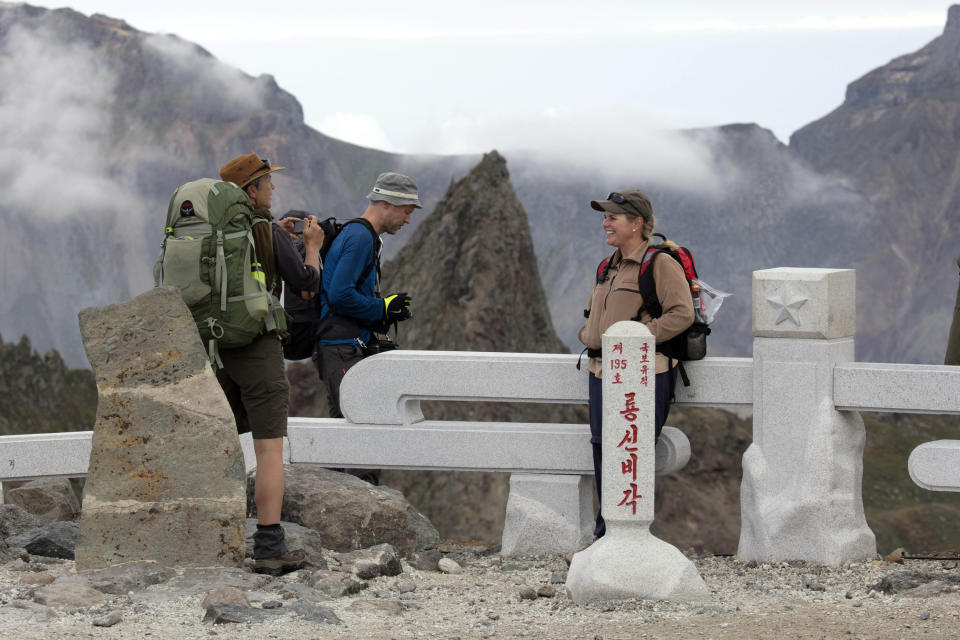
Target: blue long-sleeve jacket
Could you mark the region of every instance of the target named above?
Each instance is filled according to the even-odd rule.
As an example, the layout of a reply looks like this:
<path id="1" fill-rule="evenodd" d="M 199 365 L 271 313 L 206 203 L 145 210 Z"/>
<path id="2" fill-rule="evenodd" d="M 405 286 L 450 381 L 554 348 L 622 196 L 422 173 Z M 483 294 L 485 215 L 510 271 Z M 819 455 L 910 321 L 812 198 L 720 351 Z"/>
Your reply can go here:
<path id="1" fill-rule="evenodd" d="M 362 223 L 346 224 L 333 241 L 325 257 L 322 273 L 321 317 L 326 317 L 331 305 L 335 315 L 350 318 L 358 322 L 363 330 L 355 337 L 366 343 L 371 339 L 371 331 L 383 330 L 384 301 L 376 295 L 378 271 L 376 263 L 362 283 L 357 284 L 367 266 L 379 260 L 379 237 L 375 240 L 369 229 Z M 321 339 L 321 344 L 343 344 L 353 342 L 353 338 L 338 339 Z"/>

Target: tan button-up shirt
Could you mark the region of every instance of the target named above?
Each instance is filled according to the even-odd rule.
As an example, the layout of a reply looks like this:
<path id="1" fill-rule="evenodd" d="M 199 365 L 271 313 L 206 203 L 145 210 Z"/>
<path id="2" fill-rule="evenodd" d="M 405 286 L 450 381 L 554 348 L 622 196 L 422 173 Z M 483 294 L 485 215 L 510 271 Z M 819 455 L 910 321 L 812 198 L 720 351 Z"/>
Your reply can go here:
<path id="1" fill-rule="evenodd" d="M 618 321 L 634 319 L 643 302 L 638 286 L 641 263 L 650 242 L 645 242 L 629 255 L 623 257 L 618 249 L 611 259 L 612 263 L 605 281 L 596 285 L 588 303 L 589 316 L 578 332 L 579 339 L 587 348 L 600 349 L 602 345 L 602 333 Z M 690 326 L 694 319 L 693 306 L 688 284 L 681 265 L 669 256 L 658 255 L 653 258 L 652 270 L 658 298 L 662 308 L 662 316 L 654 319 L 644 310 L 640 319 L 652 333 L 658 345 L 676 336 Z M 656 356 L 656 373 L 666 372 L 672 364 L 667 357 L 658 352 Z M 588 365 L 589 371 L 598 377 L 602 377 L 602 358 L 591 358 Z"/>

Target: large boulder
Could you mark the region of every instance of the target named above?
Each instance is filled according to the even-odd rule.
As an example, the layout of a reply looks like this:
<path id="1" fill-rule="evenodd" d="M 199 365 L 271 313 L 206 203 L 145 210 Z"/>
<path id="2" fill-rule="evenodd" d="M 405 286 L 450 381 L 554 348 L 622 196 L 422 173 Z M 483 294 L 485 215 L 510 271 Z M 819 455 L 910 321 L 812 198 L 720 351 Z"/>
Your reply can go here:
<path id="1" fill-rule="evenodd" d="M 7 539 L 7 544 L 12 548 L 24 548 L 28 552 L 33 555 L 66 559 L 74 559 L 78 533 L 78 525 L 74 522 L 59 521 L 45 524 L 39 527 L 11 537 Z"/>
<path id="2" fill-rule="evenodd" d="M 439 543 L 439 535 L 433 525 L 408 502 L 400 492 L 386 487 L 372 485 L 354 476 L 318 467 L 303 465 L 286 465 L 285 470 L 285 490 L 282 512 L 282 520 L 299 524 L 319 532 L 324 547 L 342 552 L 366 548 L 385 543 L 392 545 L 402 556 L 409 557 L 417 551 L 436 548 Z M 252 496 L 253 482 L 252 476 L 248 482 L 248 493 Z"/>
<path id="3" fill-rule="evenodd" d="M 123 303 L 80 312 L 80 326 L 86 352 L 95 371 L 99 401 L 80 525 L 81 539 L 76 550 L 77 570 L 88 570 L 131 561 L 152 560 L 164 566 L 240 566 L 244 555 L 245 479 L 244 461 L 232 413 L 212 370 L 191 315 L 175 287 L 159 287 Z"/>
<path id="4" fill-rule="evenodd" d="M 44 478 L 26 482 L 20 486 L 6 492 L 5 498 L 8 503 L 16 505 L 37 516 L 45 522 L 68 521 L 74 520 L 79 516 L 81 509 L 81 503 L 73 489 L 70 480 L 66 478 Z"/>
<path id="5" fill-rule="evenodd" d="M 40 526 L 43 522 L 40 518 L 19 506 L 11 504 L 0 504 L 0 539 L 4 539 L 30 530 Z"/>

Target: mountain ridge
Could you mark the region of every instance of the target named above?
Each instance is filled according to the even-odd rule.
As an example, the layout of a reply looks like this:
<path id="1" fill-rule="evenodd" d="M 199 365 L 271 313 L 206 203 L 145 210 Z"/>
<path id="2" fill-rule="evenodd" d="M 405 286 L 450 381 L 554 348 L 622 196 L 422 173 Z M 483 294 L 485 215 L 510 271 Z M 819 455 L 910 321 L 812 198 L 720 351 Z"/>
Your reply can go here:
<path id="1" fill-rule="evenodd" d="M 659 230 L 694 250 L 705 281 L 731 293 L 711 335 L 711 355 L 747 355 L 751 348 L 751 271 L 779 266 L 858 267 L 858 360 L 940 363 L 952 307 L 951 288 L 941 285 L 954 269 L 948 213 L 956 210 L 960 174 L 953 153 L 960 122 L 953 98 L 915 96 L 940 90 L 945 97 L 960 93 L 956 73 L 934 73 L 957 58 L 959 12 L 952 7 L 944 34 L 916 52 L 851 82 L 851 103 L 796 132 L 787 147 L 761 126 L 743 123 L 671 133 L 667 144 L 683 151 L 672 171 L 648 172 L 646 141 L 627 142 L 616 174 L 594 156 L 509 152 L 513 185 L 526 213 L 554 327 L 568 349 L 577 350 L 576 332 L 596 264 L 608 253 L 589 202 L 614 190 L 639 187 L 652 197 Z M 2 183 L 10 187 L 0 215 L 9 232 L 0 240 L 0 283 L 12 304 L 0 314 L 0 333 L 27 336 L 43 351 L 54 346 L 72 366 L 86 364 L 74 321 L 81 306 L 107 304 L 148 289 L 167 200 L 176 185 L 214 172 L 231 156 L 255 150 L 289 168 L 277 175 L 276 210 L 298 209 L 346 218 L 362 213 L 365 193 L 379 172 L 392 169 L 415 176 L 428 212 L 480 156 L 406 156 L 363 148 L 330 138 L 304 124 L 302 106 L 268 74 L 255 78 L 219 62 L 203 48 L 173 36 L 141 33 L 119 19 L 0 3 L 0 121 L 8 131 Z M 905 100 L 888 108 L 858 108 L 859 102 L 890 94 Z M 395 256 L 411 233 L 386 240 L 384 256 Z"/>

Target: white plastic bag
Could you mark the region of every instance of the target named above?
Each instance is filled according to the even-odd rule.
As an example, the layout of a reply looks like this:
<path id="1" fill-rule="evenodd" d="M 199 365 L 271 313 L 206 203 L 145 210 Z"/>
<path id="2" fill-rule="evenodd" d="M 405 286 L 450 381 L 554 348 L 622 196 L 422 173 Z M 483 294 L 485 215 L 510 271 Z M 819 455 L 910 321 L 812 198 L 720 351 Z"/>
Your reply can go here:
<path id="1" fill-rule="evenodd" d="M 733 294 L 721 291 L 698 279 L 695 279 L 690 282 L 699 286 L 700 290 L 700 311 L 707 324 L 711 324 L 720 308 L 725 298 Z"/>

